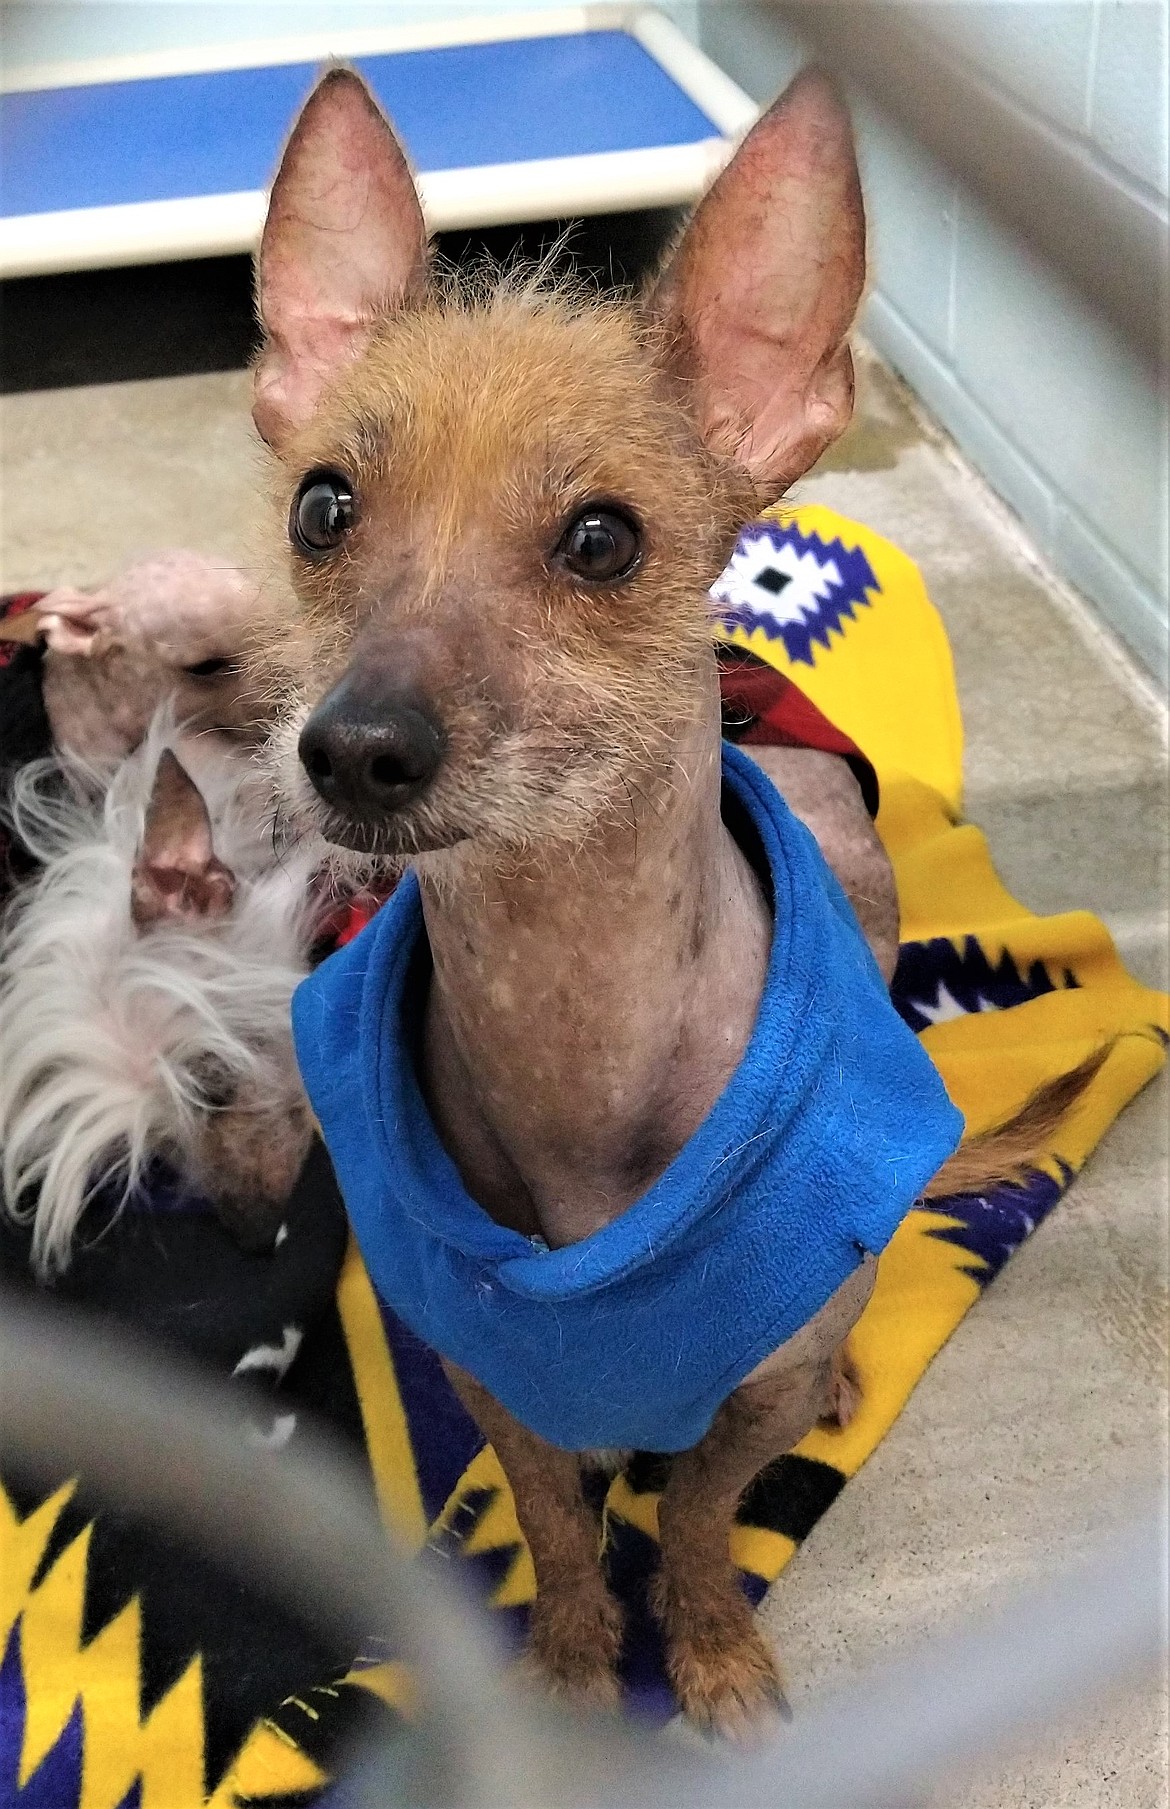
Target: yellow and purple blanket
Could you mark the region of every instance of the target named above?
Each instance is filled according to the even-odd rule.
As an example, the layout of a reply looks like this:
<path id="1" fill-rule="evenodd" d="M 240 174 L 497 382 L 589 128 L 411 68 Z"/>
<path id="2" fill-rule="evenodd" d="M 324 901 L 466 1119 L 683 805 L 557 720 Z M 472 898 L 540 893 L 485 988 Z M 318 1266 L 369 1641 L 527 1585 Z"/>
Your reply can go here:
<path id="1" fill-rule="evenodd" d="M 773 512 L 748 528 L 714 592 L 719 634 L 783 672 L 870 759 L 880 779 L 879 830 L 895 864 L 904 938 L 892 994 L 975 1132 L 1008 1117 L 1040 1083 L 1068 1072 L 1108 1045 L 1108 1057 L 1025 1184 L 912 1210 L 881 1259 L 877 1288 L 852 1338 L 864 1399 L 848 1430 L 819 1429 L 765 1471 L 743 1498 L 732 1549 L 752 1601 L 758 1601 L 888 1430 L 931 1360 L 1012 1253 L 1054 1207 L 1114 1117 L 1164 1062 L 1169 1002 L 1128 977 L 1102 923 L 1084 911 L 1037 918 L 1003 889 L 981 832 L 961 819 L 962 728 L 947 637 L 912 561 L 871 531 L 818 505 Z M 409 1679 L 371 1631 L 365 1654 L 332 1653 L 262 1599 L 216 1575 L 201 1558 L 88 1497 L 83 1479 L 64 1478 L 50 1495 L 10 1476 L 0 1496 L 0 1804 L 18 1809 L 234 1809 L 311 1802 L 326 1785 L 337 1753 L 357 1725 L 409 1710 Z M 520 1642 L 535 1583 L 501 1467 L 448 1389 L 436 1359 L 382 1309 L 344 1232 L 336 1198 L 318 1171 L 297 1203 L 280 1273 L 222 1249 L 206 1214 L 160 1185 L 82 1254 L 67 1290 L 175 1344 L 200 1301 L 198 1354 L 228 1373 L 295 1309 L 302 1335 L 296 1357 L 251 1409 L 274 1440 L 292 1440 L 307 1415 L 326 1419 L 360 1448 L 382 1517 L 429 1562 L 457 1562 L 508 1637 Z M 629 1615 L 624 1670 L 630 1712 L 660 1720 L 674 1710 L 647 1601 L 663 1460 L 641 1453 L 604 1489 L 605 1565 Z M 8 1282 L 28 1285 L 20 1237 L 7 1230 L 0 1253 Z M 237 1323 L 244 1295 L 268 1316 Z"/>

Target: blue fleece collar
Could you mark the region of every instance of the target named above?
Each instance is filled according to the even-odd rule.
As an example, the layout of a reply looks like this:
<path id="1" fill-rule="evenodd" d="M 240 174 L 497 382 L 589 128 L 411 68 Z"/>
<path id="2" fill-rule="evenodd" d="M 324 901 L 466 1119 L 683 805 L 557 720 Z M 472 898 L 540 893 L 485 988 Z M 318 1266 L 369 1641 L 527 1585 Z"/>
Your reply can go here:
<path id="1" fill-rule="evenodd" d="M 380 1296 L 419 1337 L 476 1376 L 519 1420 L 565 1449 L 623 1446 L 671 1452 L 697 1443 L 723 1400 L 756 1365 L 812 1317 L 868 1253 L 877 1253 L 961 1136 L 962 1122 L 926 1052 L 897 1015 L 848 902 L 810 836 L 752 760 L 724 746 L 724 795 L 749 816 L 765 856 L 776 904 L 773 943 L 757 1021 L 741 1063 L 707 1118 L 657 1182 L 618 1219 L 580 1243 L 549 1252 L 496 1223 L 470 1198 L 439 1139 L 419 1089 L 414 1054 L 429 963 L 417 880 L 410 873 L 368 927 L 300 985 L 293 1012 L 298 1057 L 367 1266 Z"/>

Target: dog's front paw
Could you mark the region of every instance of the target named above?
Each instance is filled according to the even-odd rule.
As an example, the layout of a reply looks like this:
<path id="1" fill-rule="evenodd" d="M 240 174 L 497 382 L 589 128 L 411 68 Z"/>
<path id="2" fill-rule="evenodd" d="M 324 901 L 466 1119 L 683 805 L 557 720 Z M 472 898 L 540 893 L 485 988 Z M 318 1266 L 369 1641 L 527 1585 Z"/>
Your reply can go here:
<path id="1" fill-rule="evenodd" d="M 665 1636 L 667 1672 L 680 1705 L 689 1719 L 702 1731 L 741 1741 L 762 1736 L 790 1715 L 776 1658 L 756 1628 L 749 1604 L 739 1593 L 700 1606 L 670 1600 L 666 1589 L 659 1587 L 657 1605 Z"/>
<path id="2" fill-rule="evenodd" d="M 521 1668 L 532 1683 L 559 1698 L 579 1706 L 595 1709 L 616 1709 L 621 1695 L 616 1671 L 624 1636 L 622 1610 L 598 1577 L 599 1591 L 585 1599 L 578 1592 L 571 1595 L 545 1592 L 538 1595 L 531 1613 L 528 1649 Z"/>

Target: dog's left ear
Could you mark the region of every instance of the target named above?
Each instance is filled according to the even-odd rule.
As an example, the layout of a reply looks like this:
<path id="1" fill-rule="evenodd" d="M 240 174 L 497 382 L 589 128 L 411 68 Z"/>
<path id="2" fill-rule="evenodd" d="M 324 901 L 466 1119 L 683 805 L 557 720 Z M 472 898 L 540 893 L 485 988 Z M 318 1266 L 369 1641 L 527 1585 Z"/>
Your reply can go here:
<path id="1" fill-rule="evenodd" d="M 688 384 L 700 433 L 712 448 L 748 469 L 762 497 L 775 498 L 807 470 L 850 421 L 853 402 L 853 368 L 847 340 L 865 282 L 865 221 L 850 120 L 833 84 L 819 71 L 805 71 L 759 120 L 698 208 L 648 301 L 667 329 L 672 365 Z"/>
<path id="2" fill-rule="evenodd" d="M 214 854 L 211 821 L 203 796 L 175 755 L 167 748 L 160 757 L 147 809 L 142 841 L 135 857 L 131 882 L 131 915 L 136 928 L 145 929 L 165 920 L 181 923 L 223 919 L 231 909 L 236 883 L 234 874 Z"/>
<path id="3" fill-rule="evenodd" d="M 427 266 L 426 229 L 411 170 L 390 126 L 361 77 L 341 67 L 326 74 L 310 96 L 293 129 L 273 188 L 257 262 L 257 303 L 265 341 L 256 366 L 253 416 L 260 435 L 275 448 L 308 422 L 333 374 L 363 349 L 378 315 L 419 293 L 425 285 Z"/>

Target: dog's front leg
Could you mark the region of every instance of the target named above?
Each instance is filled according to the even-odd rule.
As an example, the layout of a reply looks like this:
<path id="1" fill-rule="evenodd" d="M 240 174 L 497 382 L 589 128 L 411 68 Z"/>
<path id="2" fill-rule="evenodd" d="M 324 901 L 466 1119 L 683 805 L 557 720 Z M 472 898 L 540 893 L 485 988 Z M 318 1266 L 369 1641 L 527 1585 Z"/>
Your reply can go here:
<path id="1" fill-rule="evenodd" d="M 553 1446 L 522 1426 L 473 1378 L 453 1364 L 443 1364 L 451 1384 L 495 1450 L 513 1492 L 518 1522 L 528 1544 L 536 1573 L 537 1593 L 530 1620 L 529 1651 L 541 1682 L 557 1694 L 594 1707 L 616 1706 L 619 1693 L 616 1671 L 623 1633 L 621 1610 L 604 1581 L 599 1562 L 601 1528 L 582 1491 L 580 1457 Z"/>
<path id="2" fill-rule="evenodd" d="M 683 1711 L 700 1727 L 732 1737 L 745 1737 L 783 1705 L 782 1679 L 773 1654 L 755 1626 L 753 1610 L 744 1595 L 729 1554 L 729 1535 L 743 1491 L 767 1463 L 797 1443 L 824 1412 L 828 1397 L 827 1365 L 818 1364 L 790 1372 L 780 1380 L 744 1385 L 723 1405 L 702 1442 L 675 1459 L 659 1505 L 660 1561 L 653 1602 L 665 1637 L 667 1671 Z"/>
<path id="3" fill-rule="evenodd" d="M 701 1442 L 675 1459 L 659 1505 L 660 1562 L 653 1603 L 663 1629 L 668 1673 L 682 1708 L 696 1725 L 741 1738 L 769 1719 L 784 1702 L 777 1660 L 755 1626 L 754 1614 L 742 1590 L 728 1550 L 730 1534 L 742 1493 L 765 1465 L 793 1448 L 820 1419 L 838 1417 L 842 1342 L 872 1292 L 877 1262 L 868 1257 L 807 1325 L 769 1358 L 725 1401 Z"/>

